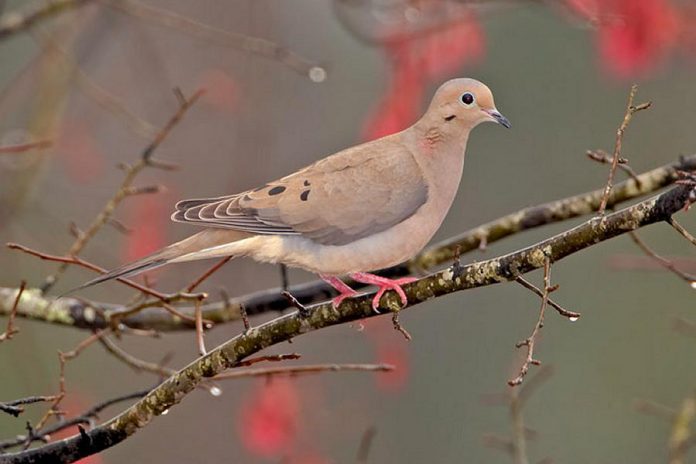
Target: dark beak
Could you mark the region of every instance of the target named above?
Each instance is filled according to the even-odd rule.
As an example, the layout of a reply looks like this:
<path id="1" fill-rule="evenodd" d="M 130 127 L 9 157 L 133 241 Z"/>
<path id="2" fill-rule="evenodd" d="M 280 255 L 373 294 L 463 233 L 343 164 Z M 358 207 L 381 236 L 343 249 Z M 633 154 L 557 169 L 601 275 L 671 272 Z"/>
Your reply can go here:
<path id="1" fill-rule="evenodd" d="M 484 110 L 492 119 L 492 120 L 505 127 L 506 128 L 511 128 L 511 124 L 508 119 L 499 112 L 496 110 Z"/>

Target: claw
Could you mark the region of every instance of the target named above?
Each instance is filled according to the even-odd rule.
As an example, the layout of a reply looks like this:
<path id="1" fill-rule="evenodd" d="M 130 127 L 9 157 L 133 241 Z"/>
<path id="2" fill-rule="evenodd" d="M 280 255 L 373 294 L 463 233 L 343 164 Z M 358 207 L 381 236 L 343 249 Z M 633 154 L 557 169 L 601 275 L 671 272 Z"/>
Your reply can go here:
<path id="1" fill-rule="evenodd" d="M 375 312 L 379 313 L 379 306 L 381 298 L 387 290 L 395 291 L 400 298 L 403 308 L 408 304 L 408 301 L 406 295 L 401 286 L 414 282 L 419 279 L 412 277 L 407 277 L 396 279 L 391 279 L 367 273 L 355 273 L 350 275 L 350 277 L 359 282 L 377 286 L 378 290 L 372 301 L 372 307 Z"/>
<path id="2" fill-rule="evenodd" d="M 336 277 L 332 276 L 320 275 L 320 278 L 330 285 L 339 292 L 339 295 L 335 297 L 331 300 L 333 309 L 336 310 L 345 299 L 355 296 L 358 293 Z"/>

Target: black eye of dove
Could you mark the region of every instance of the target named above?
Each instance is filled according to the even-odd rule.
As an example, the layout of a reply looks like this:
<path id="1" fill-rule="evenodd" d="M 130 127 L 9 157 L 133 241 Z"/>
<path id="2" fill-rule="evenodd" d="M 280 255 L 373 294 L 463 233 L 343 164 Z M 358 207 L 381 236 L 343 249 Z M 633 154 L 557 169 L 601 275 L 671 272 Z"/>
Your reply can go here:
<path id="1" fill-rule="evenodd" d="M 470 105 L 474 102 L 474 98 L 473 94 L 467 92 L 463 94 L 461 98 L 462 102 L 466 105 Z"/>

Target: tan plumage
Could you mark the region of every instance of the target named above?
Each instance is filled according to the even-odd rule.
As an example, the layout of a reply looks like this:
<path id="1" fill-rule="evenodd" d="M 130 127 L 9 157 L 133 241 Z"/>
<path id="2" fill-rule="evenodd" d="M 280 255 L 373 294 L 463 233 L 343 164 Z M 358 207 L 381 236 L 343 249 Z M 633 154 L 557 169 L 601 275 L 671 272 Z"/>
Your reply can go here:
<path id="1" fill-rule="evenodd" d="M 491 92 L 485 85 L 472 79 L 455 79 L 443 84 L 436 93 L 425 115 L 411 127 L 399 133 L 341 151 L 294 173 L 257 189 L 218 198 L 186 200 L 177 203 L 172 220 L 206 227 L 203 231 L 141 260 L 111 271 L 88 283 L 84 287 L 118 277 L 126 276 L 169 263 L 225 256 L 248 256 L 262 262 L 281 262 L 316 272 L 342 292 L 335 303 L 353 294 L 333 276 L 349 273 L 355 279 L 400 292 L 400 282 L 377 278 L 365 272 L 394 265 L 410 258 L 422 249 L 438 229 L 452 203 L 460 181 L 469 131 L 481 122 L 495 121 L 509 128 L 509 123 L 495 108 Z"/>

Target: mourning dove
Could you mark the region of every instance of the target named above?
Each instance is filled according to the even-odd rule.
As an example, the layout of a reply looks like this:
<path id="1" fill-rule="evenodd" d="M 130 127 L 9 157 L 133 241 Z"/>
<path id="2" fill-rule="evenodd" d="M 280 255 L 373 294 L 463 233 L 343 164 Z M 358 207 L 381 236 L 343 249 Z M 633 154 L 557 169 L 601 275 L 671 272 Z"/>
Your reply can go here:
<path id="1" fill-rule="evenodd" d="M 334 307 L 357 293 L 337 277 L 346 274 L 356 281 L 379 287 L 371 305 L 376 311 L 384 291 L 395 290 L 405 306 L 408 302 L 401 286 L 414 280 L 410 277 L 393 280 L 367 273 L 395 265 L 414 257 L 425 246 L 439 228 L 452 204 L 462 176 L 466 143 L 471 130 L 481 122 L 492 121 L 509 128 L 511 123 L 495 108 L 492 92 L 481 82 L 466 77 L 445 82 L 436 92 L 425 114 L 412 126 L 398 133 L 341 151 L 294 173 L 256 189 L 228 196 L 179 201 L 171 218 L 175 221 L 205 227 L 202 231 L 140 260 L 113 270 L 85 284 L 82 288 L 119 277 L 126 277 L 167 264 L 219 257 L 250 257 L 259 262 L 282 263 L 316 273 L 340 293 L 333 300 Z"/>

